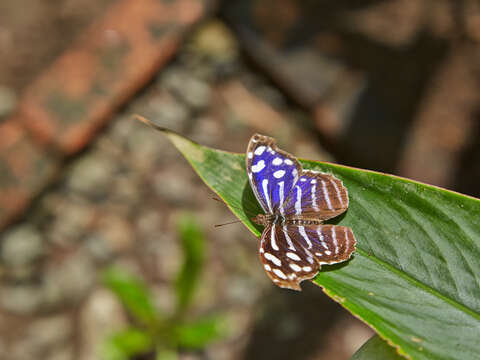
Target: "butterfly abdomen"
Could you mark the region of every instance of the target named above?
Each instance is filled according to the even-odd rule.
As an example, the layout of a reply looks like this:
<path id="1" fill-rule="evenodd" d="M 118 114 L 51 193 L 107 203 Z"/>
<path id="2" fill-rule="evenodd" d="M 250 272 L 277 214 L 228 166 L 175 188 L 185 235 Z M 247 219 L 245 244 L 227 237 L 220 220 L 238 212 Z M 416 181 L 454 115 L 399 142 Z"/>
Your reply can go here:
<path id="1" fill-rule="evenodd" d="M 321 225 L 323 224 L 322 220 L 314 219 L 306 219 L 296 218 L 290 219 L 292 218 L 288 218 L 283 222 L 287 225 Z"/>

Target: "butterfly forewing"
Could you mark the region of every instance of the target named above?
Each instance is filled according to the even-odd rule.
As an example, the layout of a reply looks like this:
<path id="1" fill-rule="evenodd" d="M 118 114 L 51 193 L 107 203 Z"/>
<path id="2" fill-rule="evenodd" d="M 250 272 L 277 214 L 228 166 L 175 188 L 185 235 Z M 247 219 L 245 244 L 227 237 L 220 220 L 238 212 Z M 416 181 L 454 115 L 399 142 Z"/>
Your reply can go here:
<path id="1" fill-rule="evenodd" d="M 272 214 L 278 211 L 283 212 L 283 204 L 288 194 L 298 179 L 301 171 L 301 167 L 297 160 L 291 155 L 277 148 L 273 138 L 255 134 L 251 139 L 247 148 L 246 165 L 248 175 L 251 186 L 256 197 L 265 212 Z"/>
<path id="2" fill-rule="evenodd" d="M 284 208 L 285 216 L 295 216 L 325 220 L 337 216 L 345 211 L 348 207 L 348 196 L 347 191 L 340 180 L 331 175 L 310 170 L 304 170 L 301 176 L 290 192 L 287 199 L 284 204 Z"/>
<path id="3" fill-rule="evenodd" d="M 284 225 L 278 224 L 271 224 L 265 228 L 260 241 L 259 252 L 260 258 L 266 272 L 270 279 L 278 286 L 295 290 L 301 290 L 299 283 L 304 280 L 313 278 L 318 272 L 320 267 L 311 252 L 299 243 L 296 238 L 296 232 L 293 232 Z"/>

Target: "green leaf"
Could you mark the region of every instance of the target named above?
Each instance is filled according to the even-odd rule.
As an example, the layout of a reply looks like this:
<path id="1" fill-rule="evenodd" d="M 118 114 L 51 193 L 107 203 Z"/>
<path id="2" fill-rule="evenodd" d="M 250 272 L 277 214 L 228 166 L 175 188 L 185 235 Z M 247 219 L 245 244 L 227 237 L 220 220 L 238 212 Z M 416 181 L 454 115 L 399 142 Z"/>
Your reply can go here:
<path id="1" fill-rule="evenodd" d="M 182 267 L 177 276 L 176 283 L 177 303 L 179 312 L 183 311 L 190 303 L 197 285 L 203 265 L 204 259 L 204 234 L 192 215 L 183 214 L 178 224 L 178 230 L 183 249 L 184 259 Z"/>
<path id="2" fill-rule="evenodd" d="M 104 271 L 103 276 L 103 282 L 119 299 L 126 308 L 137 320 L 146 325 L 153 326 L 158 322 L 158 312 L 153 304 L 152 297 L 149 290 L 142 280 L 122 269 L 113 267 Z"/>
<path id="3" fill-rule="evenodd" d="M 396 352 L 394 348 L 387 344 L 387 342 L 382 339 L 377 335 L 375 335 L 368 340 L 351 358 L 350 360 L 402 360 L 403 358 Z"/>
<path id="4" fill-rule="evenodd" d="M 153 348 L 153 341 L 149 334 L 149 333 L 143 331 L 136 328 L 131 328 L 115 333 L 106 340 L 102 347 L 101 359 L 106 360 L 129 360 L 132 356 L 145 353 Z"/>
<path id="5" fill-rule="evenodd" d="M 195 321 L 179 325 L 176 329 L 176 334 L 178 345 L 182 348 L 199 349 L 203 348 L 210 343 L 221 338 L 226 335 L 227 331 L 225 318 L 218 316 L 202 317 Z"/>
<path id="6" fill-rule="evenodd" d="M 399 177 L 332 164 L 304 160 L 300 160 L 304 167 L 330 173 L 341 179 L 349 191 L 350 207 L 346 213 L 332 222 L 351 227 L 357 239 L 357 250 L 350 262 L 325 267 L 314 280 L 331 297 L 375 329 L 380 336 L 395 345 L 402 355 L 417 359 L 472 359 L 478 356 L 478 340 L 480 336 L 480 200 Z M 247 180 L 244 154 L 236 154 L 200 146 L 168 130 L 160 129 L 182 153 L 205 183 L 224 200 L 230 208 L 257 237 L 262 230 L 250 220 L 250 211 L 257 212 L 259 208 Z"/>

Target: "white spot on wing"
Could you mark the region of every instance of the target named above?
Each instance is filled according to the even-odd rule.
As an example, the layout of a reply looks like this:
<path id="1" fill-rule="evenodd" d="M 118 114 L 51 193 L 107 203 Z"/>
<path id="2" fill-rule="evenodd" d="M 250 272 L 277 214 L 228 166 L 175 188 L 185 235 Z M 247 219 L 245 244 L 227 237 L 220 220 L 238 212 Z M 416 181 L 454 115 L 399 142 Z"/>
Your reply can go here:
<path id="1" fill-rule="evenodd" d="M 279 259 L 273 255 L 269 253 L 265 253 L 264 256 L 266 259 L 271 261 L 277 266 L 281 266 L 281 262 L 280 259 Z"/>
<path id="2" fill-rule="evenodd" d="M 328 208 L 329 210 L 333 210 L 333 209 L 329 195 L 327 191 L 326 185 L 325 181 L 321 180 L 323 193 L 325 199 L 327 203 Z"/>
<path id="3" fill-rule="evenodd" d="M 248 152 L 247 156 L 248 156 L 249 159 L 252 159 L 253 157 L 253 153 L 252 152 Z"/>
<path id="4" fill-rule="evenodd" d="M 268 187 L 268 179 L 263 179 L 262 183 L 262 187 L 264 194 L 264 196 L 266 200 L 268 208 L 271 214 L 273 212 L 272 209 L 270 201 L 270 197 L 269 195 L 267 185 Z"/>
<path id="5" fill-rule="evenodd" d="M 330 180 L 332 183 L 336 191 L 337 195 L 338 198 L 342 207 L 344 206 L 343 199 L 342 199 L 340 191 L 335 181 L 330 179 Z"/>
<path id="6" fill-rule="evenodd" d="M 300 180 L 301 182 L 305 182 L 308 180 L 305 178 L 301 178 Z"/>
<path id="7" fill-rule="evenodd" d="M 325 252 L 327 255 L 331 255 L 331 251 L 327 250 Z"/>
<path id="8" fill-rule="evenodd" d="M 273 173 L 274 177 L 278 179 L 284 176 L 285 174 L 285 170 L 278 170 Z"/>
<path id="9" fill-rule="evenodd" d="M 273 269 L 273 272 L 279 277 L 283 279 L 287 279 L 287 276 L 279 269 Z"/>
<path id="10" fill-rule="evenodd" d="M 285 164 L 289 165 L 293 165 L 293 161 L 287 158 L 287 159 L 284 160 Z"/>
<path id="11" fill-rule="evenodd" d="M 320 228 L 317 228 L 317 232 L 321 245 L 326 249 L 328 249 L 328 247 L 324 240 L 324 238 Z"/>
<path id="12" fill-rule="evenodd" d="M 272 163 L 273 165 L 278 166 L 282 164 L 283 162 L 283 160 L 281 158 L 277 157 L 272 161 Z"/>
<path id="13" fill-rule="evenodd" d="M 259 146 L 259 147 L 255 149 L 254 153 L 256 154 L 254 155 L 259 155 L 263 154 L 264 150 L 265 152 L 266 147 L 264 146 Z"/>
<path id="14" fill-rule="evenodd" d="M 302 213 L 301 204 L 301 198 L 302 192 L 301 188 L 297 185 L 295 187 L 297 190 L 297 196 L 295 204 L 296 215 L 298 215 Z"/>
<path id="15" fill-rule="evenodd" d="M 308 272 L 312 270 L 313 269 L 309 266 L 304 266 L 303 269 L 303 271 Z"/>
<path id="16" fill-rule="evenodd" d="M 279 189 L 279 194 L 280 202 L 279 209 L 282 215 L 284 215 L 284 210 L 283 206 L 284 200 L 284 182 L 282 181 L 278 183 Z"/>
<path id="17" fill-rule="evenodd" d="M 299 226 L 299 231 L 301 235 L 305 240 L 307 243 L 309 250 L 312 246 L 312 244 L 306 233 L 305 228 L 304 226 Z"/>
<path id="18" fill-rule="evenodd" d="M 271 245 L 274 250 L 278 251 L 279 250 L 279 246 L 278 248 L 275 237 L 275 224 L 273 224 L 271 231 Z"/>
<path id="19" fill-rule="evenodd" d="M 311 184 L 316 184 L 317 183 L 316 179 L 312 179 L 314 180 L 311 180 Z"/>
<path id="20" fill-rule="evenodd" d="M 265 167 L 265 161 L 263 160 L 261 160 L 256 163 L 256 164 L 251 167 L 253 173 L 257 173 L 264 169 Z"/>
<path id="21" fill-rule="evenodd" d="M 293 260 L 298 261 L 302 260 L 301 259 L 297 254 L 291 252 L 287 252 L 286 255 L 288 257 Z"/>
<path id="22" fill-rule="evenodd" d="M 316 183 L 312 188 L 311 193 L 312 201 L 312 205 L 314 209 L 314 210 L 318 212 L 319 210 L 317 203 L 316 194 Z"/>
<path id="23" fill-rule="evenodd" d="M 268 264 L 264 264 L 264 267 L 266 271 L 271 271 L 271 266 Z"/>
<path id="24" fill-rule="evenodd" d="M 287 230 L 286 225 L 283 225 L 282 229 L 283 229 L 284 234 L 288 244 L 289 249 L 296 251 L 296 248 L 295 248 L 291 239 L 288 234 Z"/>
<path id="25" fill-rule="evenodd" d="M 289 264 L 290 268 L 296 272 L 298 272 L 302 270 L 302 268 L 296 264 L 291 264 L 293 263 Z"/>
<path id="26" fill-rule="evenodd" d="M 331 231 L 333 242 L 335 249 L 335 254 L 338 254 L 338 244 L 336 236 L 336 233 L 334 227 L 331 227 Z"/>

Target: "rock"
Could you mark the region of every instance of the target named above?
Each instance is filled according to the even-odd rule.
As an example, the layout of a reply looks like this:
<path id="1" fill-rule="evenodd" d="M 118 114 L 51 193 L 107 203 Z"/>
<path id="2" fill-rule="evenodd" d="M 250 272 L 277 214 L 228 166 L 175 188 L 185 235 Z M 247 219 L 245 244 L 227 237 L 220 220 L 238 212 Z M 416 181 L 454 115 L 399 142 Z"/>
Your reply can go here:
<path id="1" fill-rule="evenodd" d="M 53 244 L 61 246 L 67 246 L 76 243 L 81 236 L 87 231 L 90 223 L 93 219 L 94 214 L 92 206 L 83 203 L 73 199 L 62 197 L 57 197 L 48 200 L 49 206 L 53 219 L 48 229 L 48 240 L 52 242 Z"/>
<path id="2" fill-rule="evenodd" d="M 112 293 L 104 289 L 98 289 L 90 296 L 82 310 L 80 316 L 80 353 L 78 359 L 83 360 L 95 360 L 100 358 L 99 355 L 100 349 L 107 336 L 116 331 L 121 329 L 127 325 L 127 320 L 122 307 Z"/>
<path id="3" fill-rule="evenodd" d="M 102 216 L 97 222 L 96 229 L 86 238 L 87 247 L 90 252 L 97 260 L 102 261 L 108 260 L 112 255 L 122 252 L 128 251 L 133 243 L 134 234 L 129 223 L 120 216 L 112 215 Z"/>
<path id="4" fill-rule="evenodd" d="M 182 132 L 190 117 L 189 107 L 169 94 L 164 93 L 160 96 L 152 97 L 148 102 L 149 118 L 154 119 L 156 124 L 172 130 Z"/>
<path id="5" fill-rule="evenodd" d="M 24 339 L 29 341 L 30 345 L 26 346 L 33 349 L 35 354 L 50 352 L 53 348 L 65 345 L 70 342 L 73 333 L 72 328 L 73 325 L 71 319 L 66 315 L 60 314 L 34 321 L 30 326 L 25 334 Z"/>
<path id="6" fill-rule="evenodd" d="M 7 116 L 12 113 L 16 106 L 17 101 L 17 97 L 14 91 L 11 89 L 7 87 L 3 86 L 0 85 L 0 119 Z"/>
<path id="7" fill-rule="evenodd" d="M 153 175 L 153 187 L 156 195 L 163 198 L 176 205 L 187 204 L 191 204 L 194 196 L 194 189 L 190 177 L 186 175 L 184 170 L 179 167 L 175 167 L 178 171 L 173 170 L 173 166 L 164 171 L 158 172 Z"/>
<path id="8" fill-rule="evenodd" d="M 95 267 L 87 252 L 83 250 L 77 250 L 77 251 L 62 258 L 59 263 L 49 264 L 45 274 L 43 288 L 44 305 L 48 309 L 54 308 L 66 304 L 77 303 L 85 297 L 94 284 L 96 279 Z"/>
<path id="9" fill-rule="evenodd" d="M 69 317 L 61 314 L 33 321 L 22 336 L 14 343 L 11 346 L 8 359 L 17 360 L 28 360 L 41 358 L 47 360 L 68 360 L 73 359 L 72 333 L 72 323 Z"/>
<path id="10" fill-rule="evenodd" d="M 0 255 L 2 260 L 6 266 L 21 266 L 29 264 L 39 259 L 45 253 L 44 242 L 39 232 L 31 225 L 25 224 L 16 227 L 5 234 L 2 241 Z"/>
<path id="11" fill-rule="evenodd" d="M 160 84 L 195 110 L 200 110 L 205 108 L 210 104 L 211 90 L 210 86 L 205 82 L 197 78 L 193 77 L 186 72 L 176 67 L 172 67 L 165 72 L 161 77 Z"/>
<path id="12" fill-rule="evenodd" d="M 8 285 L 0 288 L 0 305 L 5 311 L 21 315 L 26 315 L 34 313 L 41 309 L 42 303 L 42 292 L 40 286 L 36 286 L 31 284 L 20 284 L 16 285 Z"/>
<path id="13" fill-rule="evenodd" d="M 67 186 L 71 188 L 72 190 L 85 195 L 96 200 L 105 198 L 108 194 L 110 190 L 110 185 L 117 169 L 117 160 L 102 153 L 103 152 L 96 151 L 85 156 L 76 162 L 70 170 L 67 179 Z"/>
<path id="14" fill-rule="evenodd" d="M 4 271 L 6 276 L 16 281 L 22 281 L 30 279 L 35 275 L 39 260 L 41 259 L 45 252 L 44 240 L 36 228 L 28 224 L 18 226 L 11 230 L 5 235 L 1 244 L 0 254 L 1 260 L 5 266 Z"/>

